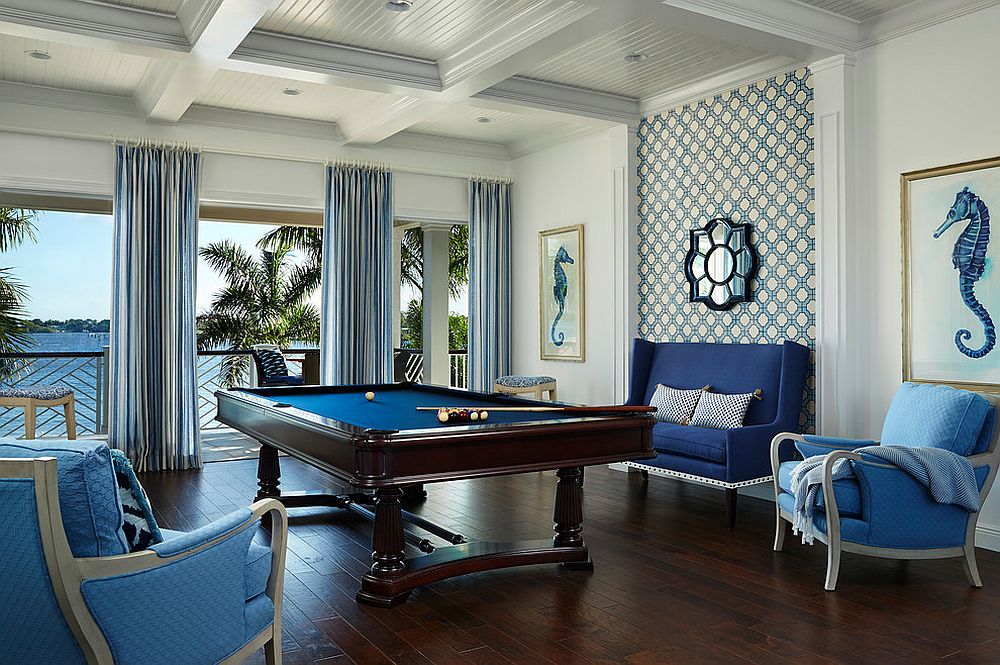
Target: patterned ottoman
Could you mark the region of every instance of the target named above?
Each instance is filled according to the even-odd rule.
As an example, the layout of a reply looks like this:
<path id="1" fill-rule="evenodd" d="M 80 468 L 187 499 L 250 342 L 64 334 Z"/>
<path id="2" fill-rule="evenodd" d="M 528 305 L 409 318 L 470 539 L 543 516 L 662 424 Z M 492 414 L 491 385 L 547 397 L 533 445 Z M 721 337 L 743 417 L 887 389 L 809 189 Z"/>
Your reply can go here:
<path id="1" fill-rule="evenodd" d="M 49 408 L 63 405 L 68 440 L 76 439 L 75 406 L 73 388 L 65 386 L 41 385 L 28 385 L 24 386 L 0 388 L 0 408 L 24 408 L 25 439 L 34 439 L 36 427 L 36 408 Z"/>
<path id="2" fill-rule="evenodd" d="M 522 394 L 531 393 L 539 400 L 543 399 L 543 392 L 547 391 L 549 400 L 556 400 L 556 379 L 549 376 L 537 376 L 509 375 L 497 378 L 494 387 L 495 392 L 510 394 Z"/>

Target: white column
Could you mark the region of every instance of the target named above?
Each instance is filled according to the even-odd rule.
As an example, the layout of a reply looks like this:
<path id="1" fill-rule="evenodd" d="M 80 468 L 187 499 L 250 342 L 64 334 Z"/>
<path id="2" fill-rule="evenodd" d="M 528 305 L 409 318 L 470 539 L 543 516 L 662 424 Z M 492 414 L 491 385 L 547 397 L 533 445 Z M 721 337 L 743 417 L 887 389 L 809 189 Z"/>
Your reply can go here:
<path id="1" fill-rule="evenodd" d="M 633 125 L 620 125 L 608 131 L 611 167 L 614 238 L 613 254 L 614 258 L 614 323 L 612 376 L 609 377 L 613 391 L 608 397 L 616 403 L 622 403 L 628 398 L 628 385 L 630 374 L 632 341 L 637 333 L 638 309 L 638 201 L 637 189 L 638 181 L 637 127 Z"/>
<path id="2" fill-rule="evenodd" d="M 422 223 L 424 256 L 423 265 L 423 354 L 424 368 L 423 379 L 425 383 L 448 386 L 450 382 L 449 371 L 448 309 L 449 303 L 449 254 L 450 224 L 430 223 Z"/>
<path id="3" fill-rule="evenodd" d="M 403 229 L 394 225 L 392 232 L 392 250 L 391 254 L 393 263 L 392 274 L 392 329 L 393 347 L 398 349 L 401 345 L 401 262 Z"/>
<path id="4" fill-rule="evenodd" d="M 856 384 L 862 349 L 851 341 L 858 338 L 851 333 L 860 324 L 855 295 L 863 285 L 855 260 L 859 246 L 855 201 L 857 196 L 855 158 L 856 149 L 855 132 L 856 116 L 854 94 L 854 57 L 839 55 L 811 64 L 814 88 L 814 129 L 816 268 L 817 431 L 825 435 L 851 436 L 861 426 Z"/>

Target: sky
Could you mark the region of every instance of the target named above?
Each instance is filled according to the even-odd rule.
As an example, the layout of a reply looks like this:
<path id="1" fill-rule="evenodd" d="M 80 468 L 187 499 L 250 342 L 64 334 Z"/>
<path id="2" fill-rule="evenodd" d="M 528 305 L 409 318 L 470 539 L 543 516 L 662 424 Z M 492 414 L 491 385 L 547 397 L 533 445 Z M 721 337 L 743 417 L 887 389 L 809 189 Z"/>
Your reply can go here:
<path id="1" fill-rule="evenodd" d="M 100 320 L 110 317 L 112 269 L 112 216 L 106 215 L 54 212 L 42 212 L 35 221 L 37 242 L 28 242 L 0 256 L 0 267 L 11 267 L 13 276 L 28 287 L 29 298 L 26 304 L 27 318 L 55 319 L 88 318 Z M 228 238 L 250 251 L 256 251 L 256 241 L 275 226 L 256 224 L 201 221 L 199 228 L 199 247 Z M 199 314 L 210 307 L 212 295 L 222 288 L 225 282 L 199 258 L 196 298 L 196 307 Z M 464 296 L 450 302 L 450 311 L 467 313 L 467 300 Z M 404 287 L 401 297 L 403 308 L 416 293 Z M 319 292 L 311 299 L 319 306 Z M 302 256 L 293 256 L 293 260 L 302 260 Z"/>

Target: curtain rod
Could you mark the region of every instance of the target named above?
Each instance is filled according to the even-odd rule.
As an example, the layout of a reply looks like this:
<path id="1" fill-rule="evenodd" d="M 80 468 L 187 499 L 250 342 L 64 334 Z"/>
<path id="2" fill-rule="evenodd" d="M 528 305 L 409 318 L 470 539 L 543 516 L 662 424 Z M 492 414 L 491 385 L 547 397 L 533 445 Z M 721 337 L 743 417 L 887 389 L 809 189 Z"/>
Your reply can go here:
<path id="1" fill-rule="evenodd" d="M 186 141 L 168 141 L 146 138 L 148 137 L 124 137 L 120 138 L 112 136 L 112 145 L 118 145 L 142 147 L 172 149 L 173 150 L 186 150 L 198 153 L 202 152 L 201 147 Z"/>

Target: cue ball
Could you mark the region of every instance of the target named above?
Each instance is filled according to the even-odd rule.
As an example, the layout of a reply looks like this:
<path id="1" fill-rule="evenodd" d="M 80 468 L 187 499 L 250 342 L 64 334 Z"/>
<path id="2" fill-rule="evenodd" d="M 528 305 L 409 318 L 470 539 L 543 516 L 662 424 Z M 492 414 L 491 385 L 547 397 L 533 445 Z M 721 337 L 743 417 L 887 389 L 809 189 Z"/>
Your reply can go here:
<path id="1" fill-rule="evenodd" d="M 373 401 L 375 397 L 375 393 L 370 391 L 365 393 L 365 399 L 369 401 Z"/>

